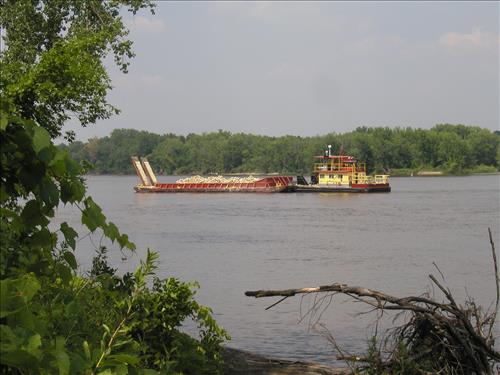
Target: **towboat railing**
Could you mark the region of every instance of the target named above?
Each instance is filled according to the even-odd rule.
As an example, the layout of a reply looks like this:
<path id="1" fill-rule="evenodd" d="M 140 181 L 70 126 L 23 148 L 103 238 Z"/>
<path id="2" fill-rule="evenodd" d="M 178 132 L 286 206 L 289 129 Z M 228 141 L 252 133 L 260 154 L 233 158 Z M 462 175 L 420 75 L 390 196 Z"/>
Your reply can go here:
<path id="1" fill-rule="evenodd" d="M 333 162 L 329 163 L 314 163 L 314 171 L 317 172 L 331 171 L 338 172 L 362 172 L 366 170 L 365 163 L 336 163 Z"/>
<path id="2" fill-rule="evenodd" d="M 389 177 L 389 175 L 375 175 L 374 178 L 375 183 L 378 184 L 384 184 L 388 183 Z"/>
<path id="3" fill-rule="evenodd" d="M 378 175 L 372 176 L 362 175 L 358 175 L 356 179 L 355 177 L 353 183 L 362 184 L 388 184 L 389 180 L 389 175 Z"/>

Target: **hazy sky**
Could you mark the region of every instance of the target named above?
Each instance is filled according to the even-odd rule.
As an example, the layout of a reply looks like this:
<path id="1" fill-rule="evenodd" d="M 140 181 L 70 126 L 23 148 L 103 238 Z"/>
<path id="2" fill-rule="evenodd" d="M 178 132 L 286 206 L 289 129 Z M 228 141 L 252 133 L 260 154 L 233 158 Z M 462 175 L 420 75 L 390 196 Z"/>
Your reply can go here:
<path id="1" fill-rule="evenodd" d="M 429 128 L 438 123 L 461 123 L 499 129 L 499 2 L 229 2 L 158 2 L 155 14 L 125 15 L 137 55 L 132 61 L 129 74 L 123 75 L 109 65 L 115 87 L 108 99 L 123 111 L 120 115 L 84 129 L 72 126 L 77 132 L 77 139 L 108 135 L 114 128 L 136 128 L 163 134 L 169 132 L 184 134 L 223 130 L 273 135 L 312 135 L 351 130 L 358 126 L 408 126 Z"/>

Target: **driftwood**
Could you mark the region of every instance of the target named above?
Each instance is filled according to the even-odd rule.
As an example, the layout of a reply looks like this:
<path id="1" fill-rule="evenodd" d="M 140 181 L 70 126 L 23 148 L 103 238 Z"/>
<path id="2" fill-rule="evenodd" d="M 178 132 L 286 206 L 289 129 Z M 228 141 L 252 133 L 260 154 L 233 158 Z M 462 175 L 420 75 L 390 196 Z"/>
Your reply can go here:
<path id="1" fill-rule="evenodd" d="M 223 373 L 226 375 L 346 375 L 350 374 L 349 369 L 343 368 L 333 368 L 322 364 L 300 361 L 293 361 L 267 357 L 246 351 L 225 347 L 223 347 L 221 354 L 224 361 L 224 369 Z"/>
<path id="2" fill-rule="evenodd" d="M 433 275 L 429 275 L 430 280 L 445 296 L 445 302 L 438 302 L 426 294 L 420 296 L 398 297 L 368 288 L 337 283 L 323 286 L 293 289 L 247 291 L 244 295 L 259 298 L 263 297 L 282 296 L 280 300 L 268 307 L 268 309 L 288 298 L 300 294 L 322 293 L 343 294 L 354 298 L 380 311 L 392 310 L 409 314 L 409 321 L 393 331 L 393 346 L 383 364 L 389 372 L 393 364 L 391 360 L 398 344 L 403 343 L 407 349 L 409 358 L 425 366 L 428 371 L 463 374 L 493 374 L 495 364 L 500 363 L 500 353 L 494 349 L 493 327 L 496 319 L 500 298 L 499 277 L 495 248 L 490 229 L 489 234 L 494 266 L 496 289 L 496 300 L 494 312 L 486 313 L 469 298 L 463 305 L 457 304 L 450 290 L 444 287 Z M 363 356 L 344 355 L 341 351 L 341 357 L 346 360 L 363 360 Z"/>

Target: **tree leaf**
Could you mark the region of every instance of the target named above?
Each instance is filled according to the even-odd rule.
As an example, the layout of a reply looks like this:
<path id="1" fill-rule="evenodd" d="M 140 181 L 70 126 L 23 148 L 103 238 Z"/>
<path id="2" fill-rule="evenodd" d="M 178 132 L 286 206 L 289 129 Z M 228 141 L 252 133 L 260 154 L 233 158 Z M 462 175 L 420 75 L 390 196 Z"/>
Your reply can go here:
<path id="1" fill-rule="evenodd" d="M 7 200 L 10 196 L 10 195 L 7 191 L 4 185 L 2 184 L 0 187 L 0 202 L 3 202 Z"/>
<path id="2" fill-rule="evenodd" d="M 33 146 L 34 150 L 38 153 L 43 149 L 51 145 L 51 141 L 50 134 L 43 127 L 39 126 L 35 126 L 33 130 L 34 130 L 33 141 Z"/>
<path id="3" fill-rule="evenodd" d="M 26 204 L 21 214 L 21 219 L 23 220 L 26 227 L 31 227 L 39 225 L 48 225 L 49 221 L 42 212 L 39 202 L 35 200 L 29 200 Z"/>
<path id="4" fill-rule="evenodd" d="M 71 227 L 66 223 L 68 222 L 64 222 L 60 225 L 60 229 L 63 234 L 66 242 L 74 251 L 76 247 L 76 243 L 75 238 L 79 237 L 78 236 L 78 233 Z"/>
<path id="5" fill-rule="evenodd" d="M 38 320 L 31 311 L 25 308 L 21 308 L 21 309 L 12 314 L 7 317 L 8 324 L 12 326 L 20 326 L 28 330 L 32 331 L 36 330 L 37 326 Z"/>
<path id="6" fill-rule="evenodd" d="M 38 368 L 39 364 L 37 358 L 26 350 L 18 349 L 19 350 L 14 350 L 3 353 L 0 357 L 0 363 L 10 366 L 20 368 Z"/>
<path id="7" fill-rule="evenodd" d="M 55 148 L 52 144 L 48 147 L 46 147 L 41 150 L 38 154 L 39 160 L 40 160 L 45 164 L 49 164 L 53 158 L 55 154 Z"/>
<path id="8" fill-rule="evenodd" d="M 70 374 L 90 374 L 91 372 L 90 370 L 90 366 L 85 360 L 82 356 L 74 352 L 68 352 L 68 353 L 70 360 Z"/>
<path id="9" fill-rule="evenodd" d="M 82 213 L 82 217 L 81 219 L 83 224 L 87 226 L 88 229 L 92 232 L 99 227 L 103 227 L 105 224 L 105 217 L 102 213 L 101 209 L 89 196 L 85 201 L 85 208 Z"/>
<path id="10" fill-rule="evenodd" d="M 0 130 L 2 131 L 6 130 L 6 128 L 8 124 L 8 117 L 6 113 L 2 111 L 0 111 Z"/>
<path id="11" fill-rule="evenodd" d="M 72 175 L 76 175 L 80 173 L 81 172 L 81 168 L 79 164 L 75 161 L 68 155 L 66 155 L 65 162 L 67 171 Z"/>
<path id="12" fill-rule="evenodd" d="M 31 353 L 33 353 L 37 351 L 41 346 L 41 337 L 39 334 L 35 334 L 29 338 L 26 347 L 27 351 L 28 351 Z"/>
<path id="13" fill-rule="evenodd" d="M 63 253 L 63 257 L 70 267 L 74 270 L 76 270 L 78 265 L 74 254 L 72 252 L 68 251 L 67 251 Z"/>
<path id="14" fill-rule="evenodd" d="M 90 348 L 88 343 L 89 342 L 85 340 L 82 345 L 83 347 L 85 357 L 89 362 L 92 358 L 90 351 Z"/>
<path id="15" fill-rule="evenodd" d="M 115 354 L 107 357 L 110 360 L 116 360 L 116 361 L 129 364 L 134 365 L 138 364 L 140 361 L 139 357 L 133 355 L 127 354 Z"/>
<path id="16" fill-rule="evenodd" d="M 59 372 L 60 375 L 67 375 L 69 374 L 70 366 L 70 360 L 68 355 L 64 349 L 62 348 L 58 348 L 54 350 L 52 354 L 54 355 Z"/>
<path id="17" fill-rule="evenodd" d="M 118 229 L 114 223 L 110 222 L 105 226 L 104 230 L 104 234 L 110 239 L 114 242 L 119 236 L 120 234 Z"/>
<path id="18" fill-rule="evenodd" d="M 84 184 L 79 181 L 74 181 L 71 185 L 71 190 L 73 201 L 74 202 L 78 202 L 82 200 L 85 194 L 86 190 Z"/>
<path id="19" fill-rule="evenodd" d="M 53 242 L 52 234 L 51 233 L 48 229 L 44 227 L 44 228 L 33 233 L 29 239 L 29 245 L 33 247 L 39 247 L 44 248 L 52 246 Z"/>
<path id="20" fill-rule="evenodd" d="M 68 284 L 72 279 L 73 274 L 72 273 L 72 269 L 69 267 L 61 263 L 57 263 L 55 267 L 57 274 L 60 278 L 61 280 L 64 284 Z"/>
<path id="21" fill-rule="evenodd" d="M 49 164 L 49 166 L 52 170 L 54 172 L 54 176 L 61 177 L 65 174 L 67 170 L 66 165 L 66 159 L 68 155 L 67 151 L 59 148 L 54 148 L 55 152 L 55 153 L 52 159 Z"/>
<path id="22" fill-rule="evenodd" d="M 33 274 L 28 274 L 16 279 L 8 278 L 0 281 L 0 318 L 2 318 L 12 314 L 26 307 L 26 303 L 30 301 L 40 288 L 40 284 L 37 279 Z"/>
<path id="23" fill-rule="evenodd" d="M 48 177 L 44 177 L 40 183 L 39 187 L 40 195 L 45 204 L 49 207 L 55 207 L 59 202 L 59 191 L 55 183 Z"/>

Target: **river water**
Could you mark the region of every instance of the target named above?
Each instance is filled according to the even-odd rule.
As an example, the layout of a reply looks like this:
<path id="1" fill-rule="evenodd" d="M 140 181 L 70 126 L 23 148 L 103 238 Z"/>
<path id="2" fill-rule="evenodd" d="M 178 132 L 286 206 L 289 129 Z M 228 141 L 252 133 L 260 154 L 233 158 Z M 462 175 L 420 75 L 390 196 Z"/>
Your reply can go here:
<path id="1" fill-rule="evenodd" d="M 197 294 L 198 301 L 211 307 L 219 324 L 228 330 L 232 338 L 229 346 L 284 358 L 334 363 L 335 353 L 332 346 L 313 324 L 319 317 L 305 314 L 315 301 L 312 296 L 289 298 L 266 312 L 265 308 L 279 298 L 256 299 L 243 296 L 246 290 L 291 288 L 324 285 L 337 282 L 368 287 L 399 296 L 416 295 L 431 290 L 428 273 L 441 277 L 432 262 L 437 264 L 453 293 L 460 299 L 468 293 L 485 307 L 489 307 L 496 294 L 487 228 L 491 226 L 498 249 L 500 247 L 499 202 L 500 176 L 486 176 L 392 178 L 392 193 L 370 194 L 335 193 L 331 194 L 135 194 L 132 188 L 138 182 L 135 176 L 89 176 L 87 182 L 90 193 L 111 220 L 137 244 L 139 252 L 124 263 L 118 250 L 110 252 L 111 263 L 121 271 L 133 270 L 147 247 L 160 253 L 159 275 L 199 281 L 201 287 Z M 335 296 L 319 321 L 333 334 L 338 344 L 350 353 L 364 353 L 368 339 L 374 332 L 374 314 L 358 314 L 369 309 L 343 296 Z M 94 236 L 80 241 L 78 255 L 83 272 L 90 263 L 93 247 L 100 237 Z M 74 210 L 62 207 L 58 212 L 58 219 L 78 223 Z M 173 181 L 175 177 L 164 177 L 163 181 Z M 381 327 L 389 325 L 386 319 L 381 321 Z"/>

